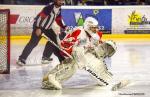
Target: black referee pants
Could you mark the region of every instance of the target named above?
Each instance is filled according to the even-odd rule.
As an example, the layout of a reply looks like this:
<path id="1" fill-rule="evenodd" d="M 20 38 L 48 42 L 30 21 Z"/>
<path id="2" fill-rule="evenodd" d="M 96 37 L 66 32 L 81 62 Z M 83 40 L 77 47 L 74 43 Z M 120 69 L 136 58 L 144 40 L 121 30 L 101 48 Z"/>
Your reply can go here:
<path id="1" fill-rule="evenodd" d="M 43 36 L 37 36 L 35 32 L 36 30 L 37 29 L 33 29 L 32 35 L 30 40 L 26 46 L 25 47 L 22 53 L 19 57 L 20 60 L 24 60 L 25 61 L 34 48 L 38 45 L 39 42 L 42 37 Z M 60 50 L 51 43 L 48 41 L 46 44 L 43 54 L 43 57 L 45 57 L 49 58 L 52 54 L 53 53 L 57 56 L 60 62 L 62 62 L 65 58 L 60 54 Z M 42 33 L 43 33 L 55 43 L 58 45 L 56 35 L 52 29 L 48 30 L 46 30 L 42 29 Z"/>

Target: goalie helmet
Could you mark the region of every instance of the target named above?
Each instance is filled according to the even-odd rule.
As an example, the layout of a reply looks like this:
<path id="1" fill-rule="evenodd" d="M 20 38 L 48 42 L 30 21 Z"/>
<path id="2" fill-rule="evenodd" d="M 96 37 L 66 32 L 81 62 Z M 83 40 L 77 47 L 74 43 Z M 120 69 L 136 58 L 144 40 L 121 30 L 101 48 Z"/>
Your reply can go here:
<path id="1" fill-rule="evenodd" d="M 95 32 L 98 28 L 98 22 L 95 18 L 91 17 L 87 17 L 85 20 L 84 25 L 83 26 L 85 31 L 90 32 Z"/>
<path id="2" fill-rule="evenodd" d="M 116 44 L 114 41 L 110 40 L 109 40 L 105 42 L 107 52 L 106 50 L 106 52 L 108 57 L 110 57 L 115 53 L 117 49 Z"/>

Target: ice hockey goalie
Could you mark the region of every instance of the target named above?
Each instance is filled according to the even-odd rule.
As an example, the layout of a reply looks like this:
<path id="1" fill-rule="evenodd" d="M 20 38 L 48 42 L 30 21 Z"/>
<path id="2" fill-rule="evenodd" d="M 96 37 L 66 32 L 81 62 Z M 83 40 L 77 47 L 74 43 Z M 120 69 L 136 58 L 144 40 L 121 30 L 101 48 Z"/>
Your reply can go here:
<path id="1" fill-rule="evenodd" d="M 51 89 L 62 89 L 62 83 L 72 77 L 72 76 L 76 71 L 77 69 L 81 69 L 85 70 L 90 73 L 93 78 L 97 80 L 98 84 L 103 85 L 108 85 L 109 83 L 110 78 L 111 80 L 112 75 L 109 71 L 108 73 L 107 67 L 104 60 L 105 57 L 110 57 L 115 53 L 116 49 L 116 44 L 112 41 L 108 41 L 102 42 L 101 40 L 102 34 L 98 29 L 98 22 L 95 18 L 91 17 L 87 17 L 84 23 L 84 26 L 82 27 L 75 28 L 75 30 L 65 38 L 64 39 L 61 43 L 61 44 L 66 51 L 73 57 L 71 58 L 66 58 L 62 63 L 57 65 L 54 69 L 50 70 L 46 75 L 44 75 L 42 83 L 42 88 Z"/>

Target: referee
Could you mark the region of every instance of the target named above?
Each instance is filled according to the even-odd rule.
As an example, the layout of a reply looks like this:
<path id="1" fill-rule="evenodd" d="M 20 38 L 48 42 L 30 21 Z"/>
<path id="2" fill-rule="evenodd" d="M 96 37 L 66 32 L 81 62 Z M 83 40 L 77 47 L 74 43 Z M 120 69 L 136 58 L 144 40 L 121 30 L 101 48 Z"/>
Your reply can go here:
<path id="1" fill-rule="evenodd" d="M 52 27 L 55 21 L 63 30 L 64 28 L 65 30 L 66 26 L 64 26 L 62 22 L 61 11 L 61 6 L 63 5 L 64 1 L 65 0 L 53 0 L 55 1 L 49 4 L 45 7 L 43 9 L 36 17 L 33 25 L 33 30 L 31 38 L 27 45 L 25 47 L 17 62 L 17 64 L 22 66 L 26 64 L 26 60 L 29 55 L 33 49 L 34 48 L 36 47 L 42 37 L 42 33 L 43 33 L 49 38 L 56 44 L 58 45 L 58 39 L 57 41 L 58 37 L 57 39 L 58 36 L 56 31 L 55 33 Z M 51 53 L 52 52 L 57 56 L 60 62 L 62 62 L 65 58 L 60 54 L 60 50 L 49 42 L 47 42 L 44 50 L 42 60 L 50 60 L 50 58 L 46 56 L 49 56 L 49 52 Z"/>

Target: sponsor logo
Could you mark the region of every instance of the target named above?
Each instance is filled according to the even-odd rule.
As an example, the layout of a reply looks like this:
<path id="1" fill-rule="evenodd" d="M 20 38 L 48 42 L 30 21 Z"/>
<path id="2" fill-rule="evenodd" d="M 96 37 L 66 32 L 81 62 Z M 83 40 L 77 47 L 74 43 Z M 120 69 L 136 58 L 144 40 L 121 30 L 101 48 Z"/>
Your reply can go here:
<path id="1" fill-rule="evenodd" d="M 150 32 L 150 21 L 148 21 L 148 19 L 146 15 L 134 10 L 133 12 L 132 10 L 132 14 L 131 12 L 129 16 L 128 14 L 128 22 L 129 26 L 125 31 L 126 34 L 138 34 L 136 33 L 141 34 L 139 33 L 144 34 L 149 34 Z"/>
<path id="2" fill-rule="evenodd" d="M 69 27 L 70 27 L 70 31 L 71 30 L 76 27 L 79 26 L 83 26 L 84 22 L 87 17 L 91 16 L 97 19 L 99 23 L 99 29 L 105 31 L 107 32 L 105 33 L 111 33 L 112 15 L 112 10 L 110 9 L 62 9 L 62 15 L 64 23 Z"/>
<path id="3" fill-rule="evenodd" d="M 10 17 L 10 24 L 33 24 L 34 20 L 34 17 L 32 16 L 21 16 L 17 14 L 11 14 Z"/>
<path id="4" fill-rule="evenodd" d="M 109 84 L 104 80 L 100 78 L 97 74 L 88 68 L 86 67 L 83 68 L 91 74 L 97 79 L 101 82 L 102 82 L 107 85 Z"/>
<path id="5" fill-rule="evenodd" d="M 75 12 L 74 15 L 76 22 L 76 26 L 83 26 L 85 18 L 83 18 L 83 14 L 80 12 Z M 94 9 L 93 12 L 93 14 L 89 15 L 90 16 L 94 17 L 94 18 L 98 19 L 98 17 L 96 16 L 99 12 L 101 10 L 97 9 Z M 99 28 L 100 30 L 104 30 L 104 26 L 100 26 L 99 24 Z M 72 26 L 71 28 L 73 28 Z M 88 17 L 88 14 L 87 16 Z"/>
<path id="6" fill-rule="evenodd" d="M 150 24 L 150 20 L 149 22 L 147 18 L 144 14 L 143 16 L 142 14 L 135 11 L 133 11 L 129 16 L 128 21 L 130 25 L 145 25 Z"/>
<path id="7" fill-rule="evenodd" d="M 29 23 L 29 24 L 34 22 L 34 17 L 24 16 L 20 16 L 18 20 L 18 23 L 25 23 L 23 24 Z"/>

